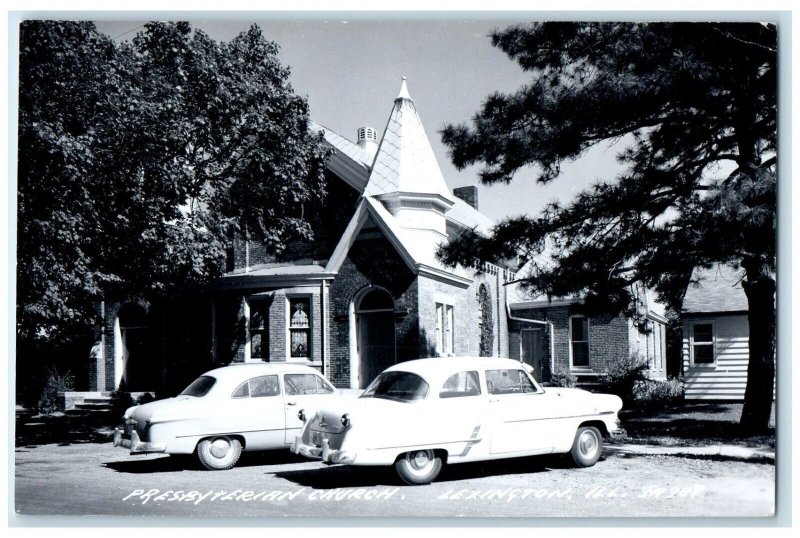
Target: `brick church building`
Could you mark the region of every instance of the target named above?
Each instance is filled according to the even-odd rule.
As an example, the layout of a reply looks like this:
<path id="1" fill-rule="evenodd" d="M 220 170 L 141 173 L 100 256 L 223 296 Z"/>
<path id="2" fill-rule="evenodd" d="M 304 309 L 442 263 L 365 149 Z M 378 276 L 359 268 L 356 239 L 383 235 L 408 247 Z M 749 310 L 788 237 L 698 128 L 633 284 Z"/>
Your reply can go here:
<path id="1" fill-rule="evenodd" d="M 443 266 L 435 257 L 437 245 L 468 228 L 487 235 L 494 223 L 479 211 L 476 186 L 448 189 L 404 79 L 382 133 L 368 127 L 360 128 L 355 143 L 320 125 L 314 125 L 334 151 L 327 164 L 328 201 L 313 214 L 314 241 L 293 245 L 279 256 L 269 255 L 261 245 L 234 237 L 229 252 L 229 271 L 210 287 L 157 305 L 138 300 L 104 307 L 105 324 L 93 352 L 89 378 L 90 391 L 100 392 L 117 390 L 174 393 L 200 373 L 217 366 L 236 362 L 289 361 L 315 366 L 338 387 L 362 388 L 387 366 L 414 358 L 470 355 L 511 357 L 530 363 L 540 381 L 548 381 L 554 371 L 571 371 L 590 381 L 615 357 L 637 353 L 648 358 L 654 377 L 664 376 L 664 314 L 643 290 L 641 297 L 651 328 L 642 332 L 624 316 L 588 319 L 573 312 L 574 300 L 550 301 L 522 296 L 512 284 L 517 268 L 510 260 L 486 264 L 479 269 Z"/>

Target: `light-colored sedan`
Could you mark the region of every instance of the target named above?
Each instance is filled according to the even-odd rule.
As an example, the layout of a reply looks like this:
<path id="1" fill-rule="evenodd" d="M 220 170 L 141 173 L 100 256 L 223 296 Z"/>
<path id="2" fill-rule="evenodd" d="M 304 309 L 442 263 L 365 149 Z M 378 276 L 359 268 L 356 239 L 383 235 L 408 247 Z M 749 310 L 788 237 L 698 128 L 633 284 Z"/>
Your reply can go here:
<path id="1" fill-rule="evenodd" d="M 372 382 L 360 398 L 321 407 L 315 415 L 309 415 L 307 423 L 292 445 L 292 452 L 333 464 L 339 463 L 357 466 L 394 465 L 402 480 L 409 484 L 425 484 L 435 479 L 444 464 L 567 452 L 579 467 L 593 466 L 601 456 L 604 436 L 622 434 L 617 415 L 623 404 L 618 396 L 563 388 L 541 388 L 517 360 L 493 358 L 433 358 L 400 363 L 387 369 Z"/>
<path id="2" fill-rule="evenodd" d="M 212 470 L 229 469 L 236 464 L 242 451 L 251 451 L 287 448 L 302 429 L 304 413 L 313 414 L 319 405 L 346 397 L 355 397 L 359 392 L 337 390 L 314 369 L 304 365 L 253 363 L 228 366 L 209 371 L 195 380 L 179 396 L 129 408 L 124 414 L 122 427 L 116 428 L 113 445 L 130 449 L 131 454 L 151 453 L 194 454 L 205 468 Z"/>

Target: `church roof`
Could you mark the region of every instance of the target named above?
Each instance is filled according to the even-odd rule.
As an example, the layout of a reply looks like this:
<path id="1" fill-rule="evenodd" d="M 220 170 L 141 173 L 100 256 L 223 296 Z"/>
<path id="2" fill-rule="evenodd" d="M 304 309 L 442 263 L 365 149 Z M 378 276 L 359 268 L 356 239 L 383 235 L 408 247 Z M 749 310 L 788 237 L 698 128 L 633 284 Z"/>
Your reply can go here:
<path id="1" fill-rule="evenodd" d="M 444 266 L 436 257 L 437 246 L 443 241 L 442 237 L 429 231 L 411 230 L 403 227 L 381 203 L 372 197 L 366 196 L 361 199 L 353 216 L 329 261 L 325 270 L 328 274 L 337 272 L 368 217 L 371 217 L 380 230 L 393 246 L 412 271 L 433 273 L 443 277 L 452 279 L 462 284 L 471 282 L 471 276 L 464 268 Z"/>
<path id="2" fill-rule="evenodd" d="M 400 93 L 396 99 L 377 152 L 368 182 L 364 191 L 364 196 L 376 196 L 397 192 L 421 194 L 436 194 L 452 202 L 453 198 L 448 189 L 413 101 L 409 95 L 406 82 L 404 77 Z"/>

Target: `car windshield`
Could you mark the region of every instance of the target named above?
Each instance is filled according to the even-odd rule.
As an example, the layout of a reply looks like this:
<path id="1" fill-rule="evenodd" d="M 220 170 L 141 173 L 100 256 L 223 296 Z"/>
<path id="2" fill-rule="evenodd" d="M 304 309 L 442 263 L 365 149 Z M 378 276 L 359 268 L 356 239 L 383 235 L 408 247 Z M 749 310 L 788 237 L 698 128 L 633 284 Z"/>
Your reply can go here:
<path id="1" fill-rule="evenodd" d="M 201 397 L 207 394 L 216 382 L 216 378 L 209 376 L 201 376 L 191 383 L 181 394 L 188 396 Z"/>
<path id="2" fill-rule="evenodd" d="M 361 397 L 366 398 L 372 397 L 389 399 L 401 401 L 411 401 L 424 399 L 428 393 L 429 385 L 418 375 L 406 372 L 384 372 L 377 377 L 367 388 Z"/>

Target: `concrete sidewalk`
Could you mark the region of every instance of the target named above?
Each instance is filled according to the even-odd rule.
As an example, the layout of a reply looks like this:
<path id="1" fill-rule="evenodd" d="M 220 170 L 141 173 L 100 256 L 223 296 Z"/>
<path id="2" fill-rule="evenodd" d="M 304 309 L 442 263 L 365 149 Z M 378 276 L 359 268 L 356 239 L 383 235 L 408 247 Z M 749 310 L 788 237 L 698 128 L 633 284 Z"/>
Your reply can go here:
<path id="1" fill-rule="evenodd" d="M 649 444 L 606 444 L 604 449 L 612 453 L 625 454 L 682 456 L 719 457 L 742 460 L 768 460 L 774 462 L 775 458 L 775 450 L 771 447 L 749 447 L 737 445 L 727 445 L 687 446 L 665 446 Z"/>

